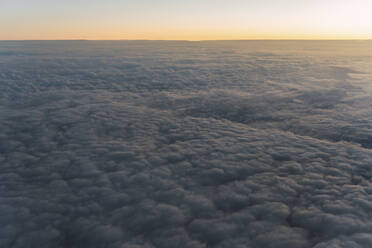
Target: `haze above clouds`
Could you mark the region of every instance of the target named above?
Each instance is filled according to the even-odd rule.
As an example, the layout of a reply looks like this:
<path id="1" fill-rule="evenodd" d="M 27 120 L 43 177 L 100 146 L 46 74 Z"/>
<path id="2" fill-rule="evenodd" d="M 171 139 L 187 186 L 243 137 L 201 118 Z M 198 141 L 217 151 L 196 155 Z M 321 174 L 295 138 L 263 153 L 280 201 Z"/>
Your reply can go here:
<path id="1" fill-rule="evenodd" d="M 52 41 L 46 42 L 0 42 L 0 248 L 62 247 L 79 248 L 201 247 L 342 248 L 372 248 L 372 69 L 371 42 L 120 42 Z"/>

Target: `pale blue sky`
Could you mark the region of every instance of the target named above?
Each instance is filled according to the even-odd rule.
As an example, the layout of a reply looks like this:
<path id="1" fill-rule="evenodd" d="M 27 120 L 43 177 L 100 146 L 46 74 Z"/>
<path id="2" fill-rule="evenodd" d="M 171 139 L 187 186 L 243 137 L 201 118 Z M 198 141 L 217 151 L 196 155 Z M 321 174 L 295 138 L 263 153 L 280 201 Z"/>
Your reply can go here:
<path id="1" fill-rule="evenodd" d="M 138 0 L 134 1 L 126 0 L 31 0 L 0 0 L 0 39 L 191 39 L 235 39 L 270 38 L 372 38 L 372 0 L 262 0 L 258 1 L 246 0 L 189 0 L 185 1 L 173 0 Z"/>

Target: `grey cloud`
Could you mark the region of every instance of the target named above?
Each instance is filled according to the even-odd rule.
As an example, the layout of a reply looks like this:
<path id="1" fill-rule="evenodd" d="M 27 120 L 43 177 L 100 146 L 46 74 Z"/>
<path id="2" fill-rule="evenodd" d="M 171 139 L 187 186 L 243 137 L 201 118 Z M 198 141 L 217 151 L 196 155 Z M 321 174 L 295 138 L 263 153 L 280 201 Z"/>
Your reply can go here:
<path id="1" fill-rule="evenodd" d="M 366 248 L 371 246 L 372 220 L 371 148 L 372 114 L 370 58 L 359 52 L 369 45 L 364 43 L 332 43 L 336 50 L 325 51 L 326 43 L 256 42 L 72 42 L 0 42 L 0 247 L 72 247 L 122 248 L 193 247 L 299 248 L 348 247 Z M 344 54 L 336 51 L 343 48 Z"/>

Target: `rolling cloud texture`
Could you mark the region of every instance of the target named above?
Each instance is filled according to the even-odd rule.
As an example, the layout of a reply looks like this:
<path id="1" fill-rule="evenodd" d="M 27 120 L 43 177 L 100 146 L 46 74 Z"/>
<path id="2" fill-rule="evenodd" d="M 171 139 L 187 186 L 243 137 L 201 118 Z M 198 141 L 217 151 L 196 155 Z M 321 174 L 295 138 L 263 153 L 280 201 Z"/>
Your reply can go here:
<path id="1" fill-rule="evenodd" d="M 62 247 L 77 248 L 171 248 L 175 247 L 202 248 L 260 248 L 361 248 L 372 247 L 372 54 L 367 54 L 372 42 L 132 42 L 128 41 L 114 42 L 73 41 L 55 42 L 3 42 L 0 48 L 0 248 Z"/>

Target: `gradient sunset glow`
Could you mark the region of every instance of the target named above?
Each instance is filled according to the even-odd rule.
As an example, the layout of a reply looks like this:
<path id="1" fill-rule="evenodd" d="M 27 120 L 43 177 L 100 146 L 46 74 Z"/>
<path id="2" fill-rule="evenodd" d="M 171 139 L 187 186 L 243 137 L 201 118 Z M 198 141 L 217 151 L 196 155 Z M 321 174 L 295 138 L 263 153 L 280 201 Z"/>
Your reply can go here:
<path id="1" fill-rule="evenodd" d="M 2 0 L 0 4 L 0 40 L 84 39 L 101 40 L 136 39 L 163 40 L 222 40 L 245 39 L 372 39 L 372 1 L 368 0 L 305 0 L 266 0 L 256 1 L 234 0 L 191 0 L 187 1 L 173 0 L 139 0 L 135 1 L 113 0 L 104 1 L 96 0 L 67 0 L 63 1 L 51 0 Z"/>

